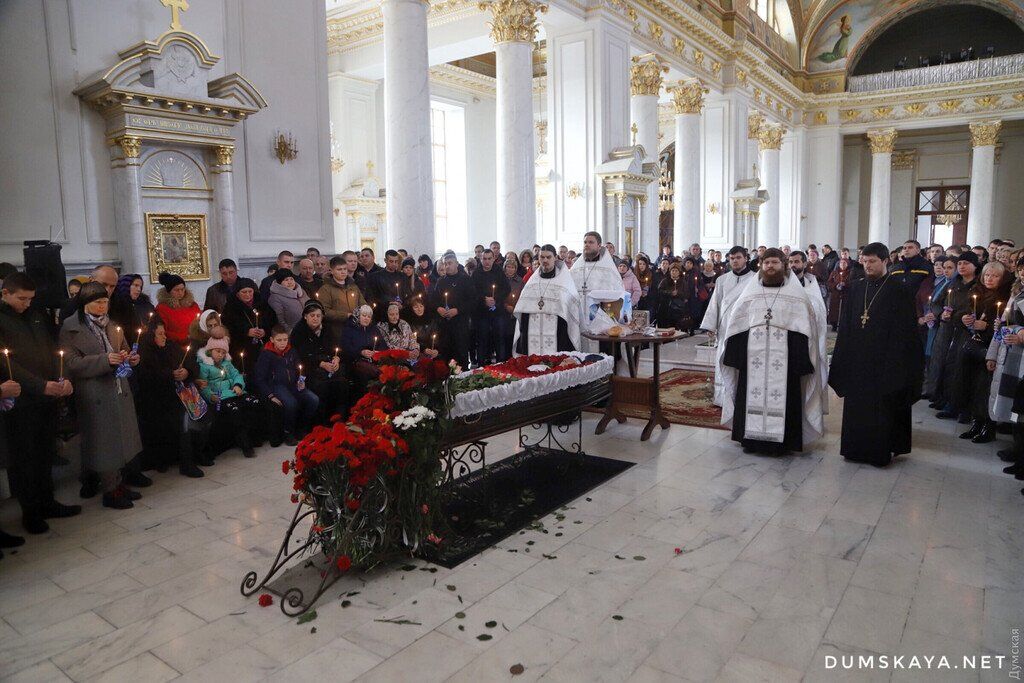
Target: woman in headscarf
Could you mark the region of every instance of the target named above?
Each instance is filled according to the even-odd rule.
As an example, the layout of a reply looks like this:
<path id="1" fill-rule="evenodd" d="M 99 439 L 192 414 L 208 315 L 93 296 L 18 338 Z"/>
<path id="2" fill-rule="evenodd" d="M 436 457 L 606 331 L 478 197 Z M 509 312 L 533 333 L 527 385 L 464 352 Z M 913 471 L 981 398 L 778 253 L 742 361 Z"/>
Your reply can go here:
<path id="1" fill-rule="evenodd" d="M 682 265 L 678 262 L 672 262 L 668 267 L 668 275 L 660 281 L 658 296 L 659 303 L 658 314 L 658 325 L 664 328 L 673 327 L 680 331 L 687 331 L 692 329 L 693 321 L 690 305 L 692 279 L 683 276 Z"/>
<path id="2" fill-rule="evenodd" d="M 254 281 L 248 278 L 239 278 L 235 286 L 234 294 L 228 298 L 221 316 L 222 323 L 229 332 L 230 352 L 242 373 L 253 369 L 264 344 L 269 337 L 269 332 L 277 323 L 276 314 L 261 299 L 258 286 Z"/>
<path id="3" fill-rule="evenodd" d="M 696 320 L 702 321 L 715 288 L 718 275 L 712 260 L 708 259 L 701 265 L 698 286 L 696 292 L 699 303 L 699 310 Z"/>
<path id="4" fill-rule="evenodd" d="M 630 264 L 627 258 L 617 259 L 617 269 L 622 279 L 622 283 L 625 291 L 630 293 L 631 308 L 642 299 L 642 288 L 637 278 L 631 269 Z"/>
<path id="5" fill-rule="evenodd" d="M 84 284 L 79 294 L 77 315 L 67 317 L 60 330 L 60 344 L 64 352 L 65 375 L 75 384 L 74 396 L 78 410 L 83 468 L 99 474 L 103 505 L 115 509 L 129 509 L 141 495 L 127 488 L 123 482 L 121 471 L 142 449 L 132 390 L 126 375 L 139 364 L 139 354 L 129 352 L 130 347 L 122 331 L 118 333 L 108 317 L 109 301 L 106 289 L 99 281 Z"/>
<path id="6" fill-rule="evenodd" d="M 421 254 L 418 259 L 418 266 L 416 270 L 416 274 L 423 286 L 425 291 L 429 291 L 432 287 L 436 277 L 434 269 L 434 265 L 428 254 Z"/>
<path id="7" fill-rule="evenodd" d="M 379 375 L 380 369 L 373 360 L 373 352 L 387 348 L 381 340 L 379 331 L 373 323 L 373 309 L 365 304 L 343 329 L 342 346 L 343 358 L 349 366 L 349 374 L 357 388 L 357 395 L 361 396 L 365 393 L 367 384 Z"/>
<path id="8" fill-rule="evenodd" d="M 401 318 L 402 305 L 396 301 L 388 301 L 385 319 L 377 325 L 380 337 L 387 349 L 407 350 L 410 354 L 410 361 L 415 362 L 419 355 L 419 345 L 415 335 L 409 323 Z"/>
<path id="9" fill-rule="evenodd" d="M 422 299 L 416 298 L 407 301 L 402 311 L 402 317 L 410 326 L 417 341 L 421 356 L 436 358 L 438 354 L 437 341 L 437 327 L 434 319 L 434 315 Z"/>
<path id="10" fill-rule="evenodd" d="M 128 274 L 120 277 L 110 300 L 110 319 L 125 330 L 136 330 L 147 327 L 151 323 L 155 313 L 155 308 L 151 300 L 144 292 L 144 280 L 139 274 Z"/>
<path id="11" fill-rule="evenodd" d="M 321 418 L 329 418 L 336 413 L 346 417 L 349 405 L 348 396 L 348 380 L 340 358 L 340 339 L 335 339 L 330 325 L 325 324 L 324 307 L 316 300 L 307 302 L 303 310 L 303 316 L 290 333 L 290 342 L 296 351 L 303 366 L 306 379 L 306 386 L 320 398 Z"/>
<path id="12" fill-rule="evenodd" d="M 639 310 L 651 311 L 654 307 L 652 304 L 656 298 L 656 289 L 654 286 L 654 273 L 649 258 L 642 254 L 637 257 L 635 266 L 634 273 L 641 287 L 641 296 L 638 302 L 634 304 L 633 308 Z"/>
<path id="13" fill-rule="evenodd" d="M 507 258 L 504 264 L 504 274 L 508 280 L 510 291 L 503 304 L 503 310 L 506 317 L 503 337 L 501 341 L 504 358 L 511 358 L 513 354 L 513 344 L 516 322 L 513 312 L 524 286 L 522 278 L 518 273 L 518 260 L 513 258 Z M 508 252 L 514 256 L 515 252 Z"/>
<path id="14" fill-rule="evenodd" d="M 188 333 L 190 324 L 201 312 L 195 301 L 192 293 L 186 286 L 184 280 L 181 276 L 163 271 L 157 278 L 162 286 L 157 292 L 157 299 L 158 303 L 155 310 L 156 314 L 164 323 L 168 339 L 182 347 L 188 345 Z"/>
<path id="15" fill-rule="evenodd" d="M 519 260 L 519 273 L 525 284 L 533 273 L 532 266 L 534 256 L 532 250 L 528 249 L 520 251 Z"/>

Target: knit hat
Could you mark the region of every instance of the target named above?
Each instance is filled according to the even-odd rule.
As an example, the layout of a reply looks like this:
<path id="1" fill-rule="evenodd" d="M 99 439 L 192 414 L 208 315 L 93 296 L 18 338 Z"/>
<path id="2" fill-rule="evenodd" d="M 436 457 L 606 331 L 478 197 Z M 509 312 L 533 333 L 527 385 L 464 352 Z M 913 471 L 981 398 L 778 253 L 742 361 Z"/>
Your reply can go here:
<path id="1" fill-rule="evenodd" d="M 416 266 L 416 262 L 413 258 L 409 257 L 402 261 L 401 267 L 403 268 L 407 266 L 415 268 Z"/>
<path id="2" fill-rule="evenodd" d="M 324 306 L 317 300 L 310 300 L 304 305 L 302 312 L 303 317 L 313 310 L 319 310 L 323 315 L 324 311 Z"/>
<path id="3" fill-rule="evenodd" d="M 285 279 L 290 278 L 295 278 L 294 273 L 290 269 L 282 268 L 275 272 L 274 277 L 274 281 L 279 284 L 283 283 Z"/>
<path id="4" fill-rule="evenodd" d="M 967 261 L 973 264 L 976 269 L 980 268 L 980 261 L 978 255 L 972 251 L 968 251 L 961 254 L 958 261 Z"/>
<path id="5" fill-rule="evenodd" d="M 165 272 L 161 272 L 158 276 L 158 281 L 165 289 L 168 292 L 178 285 L 184 285 L 185 283 L 183 278 L 176 274 Z"/>
<path id="6" fill-rule="evenodd" d="M 218 315 L 217 311 L 213 309 L 207 309 L 201 313 L 198 319 L 198 324 L 200 329 L 205 333 L 209 333 L 208 324 L 209 317 L 212 315 Z"/>
<path id="7" fill-rule="evenodd" d="M 203 348 L 208 353 L 214 349 L 222 349 L 226 354 L 229 350 L 229 344 L 227 338 L 221 338 L 219 339 L 210 337 Z"/>
<path id="8" fill-rule="evenodd" d="M 233 290 L 236 293 L 242 289 L 249 288 L 258 291 L 259 287 L 255 281 L 249 278 L 243 277 L 239 277 L 236 281 Z"/>

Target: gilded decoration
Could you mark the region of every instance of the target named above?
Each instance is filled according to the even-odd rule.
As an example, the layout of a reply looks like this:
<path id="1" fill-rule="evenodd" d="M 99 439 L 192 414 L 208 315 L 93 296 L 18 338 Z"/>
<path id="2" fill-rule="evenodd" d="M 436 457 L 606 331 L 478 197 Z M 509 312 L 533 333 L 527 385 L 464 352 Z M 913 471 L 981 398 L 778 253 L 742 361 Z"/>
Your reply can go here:
<path id="1" fill-rule="evenodd" d="M 890 106 L 880 106 L 872 109 L 872 114 L 875 120 L 879 120 L 889 118 L 892 114 L 894 107 Z"/>
<path id="2" fill-rule="evenodd" d="M 759 147 L 760 151 L 771 150 L 781 150 L 782 139 L 787 129 L 782 125 L 765 124 L 760 127 L 758 135 Z"/>
<path id="3" fill-rule="evenodd" d="M 892 170 L 913 170 L 916 164 L 917 153 L 915 149 L 907 149 L 894 151 L 891 160 L 891 166 Z"/>
<path id="4" fill-rule="evenodd" d="M 998 142 L 998 138 L 1002 123 L 1001 121 L 997 121 L 974 122 L 969 124 L 973 147 L 990 146 L 995 146 Z"/>
<path id="5" fill-rule="evenodd" d="M 742 69 L 736 69 L 736 81 L 741 85 L 746 85 L 747 81 L 748 75 L 746 71 Z"/>
<path id="6" fill-rule="evenodd" d="M 141 140 L 139 137 L 126 135 L 116 139 L 117 144 L 121 146 L 124 155 L 126 159 L 136 159 L 139 157 L 141 149 Z"/>
<path id="7" fill-rule="evenodd" d="M 814 121 L 818 125 L 825 125 L 828 121 L 827 116 L 827 112 L 823 111 L 819 111 L 815 113 Z"/>
<path id="8" fill-rule="evenodd" d="M 974 102 L 977 107 L 984 109 L 994 109 L 999 104 L 1000 98 L 999 96 L 989 95 L 974 98 Z"/>
<path id="9" fill-rule="evenodd" d="M 208 258 L 206 216 L 202 214 L 178 214 L 146 213 L 145 218 L 147 245 L 151 282 L 156 283 L 159 272 L 169 272 L 180 276 L 188 281 L 210 280 L 210 272 Z"/>
<path id="10" fill-rule="evenodd" d="M 673 37 L 673 49 L 674 53 L 680 56 L 684 55 L 685 49 L 685 42 L 682 38 L 678 37 Z"/>
<path id="11" fill-rule="evenodd" d="M 760 129 L 765 124 L 765 117 L 759 112 L 749 112 L 747 117 L 748 133 L 748 140 L 754 140 L 758 139 Z"/>
<path id="12" fill-rule="evenodd" d="M 650 38 L 659 44 L 663 42 L 663 27 L 659 24 L 655 22 L 649 22 L 648 26 Z"/>
<path id="13" fill-rule="evenodd" d="M 911 104 L 904 105 L 904 111 L 910 116 L 919 116 L 923 114 L 925 110 L 927 105 L 924 103 L 913 103 Z"/>
<path id="14" fill-rule="evenodd" d="M 871 152 L 872 154 L 885 153 L 893 153 L 895 143 L 898 135 L 896 129 L 890 127 L 889 129 L 869 131 L 866 134 L 869 140 Z"/>
<path id="15" fill-rule="evenodd" d="M 849 109 L 847 110 L 842 110 L 840 114 L 842 121 L 847 123 L 857 121 L 860 116 L 860 111 L 856 110 Z"/>
<path id="16" fill-rule="evenodd" d="M 1019 103 L 1024 103 L 1024 92 L 1013 93 L 1013 98 Z"/>
<path id="17" fill-rule="evenodd" d="M 234 150 L 234 146 L 230 145 L 220 145 L 214 147 L 214 151 L 218 164 L 224 166 L 231 164 Z"/>
<path id="18" fill-rule="evenodd" d="M 940 101 L 938 104 L 940 111 L 947 113 L 953 113 L 959 110 L 963 103 L 961 99 L 950 99 L 948 100 Z"/>
<path id="19" fill-rule="evenodd" d="M 713 76 L 718 77 L 721 71 L 722 67 L 721 62 L 716 61 L 712 61 L 710 69 Z"/>
<path id="20" fill-rule="evenodd" d="M 700 114 L 704 104 L 704 95 L 709 92 L 701 80 L 695 79 L 679 80 L 675 85 L 668 87 L 668 92 L 672 95 L 675 114 Z"/>
<path id="21" fill-rule="evenodd" d="M 537 17 L 537 12 L 546 13 L 549 6 L 529 0 L 495 0 L 491 2 L 478 4 L 481 10 L 488 9 L 492 12 L 491 35 L 496 43 L 511 42 L 525 42 L 532 43 L 535 39 L 538 26 Z"/>
<path id="22" fill-rule="evenodd" d="M 692 55 L 693 61 L 696 66 L 702 67 L 705 57 L 705 55 L 702 50 L 694 49 Z"/>
<path id="23" fill-rule="evenodd" d="M 662 74 L 669 71 L 668 65 L 658 55 L 648 54 L 633 57 L 630 72 L 631 95 L 658 95 L 663 81 Z"/>

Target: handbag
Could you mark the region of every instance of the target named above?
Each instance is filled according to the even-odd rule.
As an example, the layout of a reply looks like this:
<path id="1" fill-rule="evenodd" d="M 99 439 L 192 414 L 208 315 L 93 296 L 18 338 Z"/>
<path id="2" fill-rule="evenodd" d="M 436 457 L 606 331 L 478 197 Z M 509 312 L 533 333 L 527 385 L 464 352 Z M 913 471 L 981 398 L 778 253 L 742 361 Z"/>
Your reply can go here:
<path id="1" fill-rule="evenodd" d="M 971 336 L 964 340 L 962 347 L 962 358 L 973 363 L 981 364 L 985 364 L 988 348 L 988 344 L 982 340 L 978 340 Z"/>
<path id="2" fill-rule="evenodd" d="M 194 421 L 201 420 L 207 413 L 208 407 L 194 383 L 190 382 L 176 382 L 175 386 L 175 390 L 189 418 Z"/>

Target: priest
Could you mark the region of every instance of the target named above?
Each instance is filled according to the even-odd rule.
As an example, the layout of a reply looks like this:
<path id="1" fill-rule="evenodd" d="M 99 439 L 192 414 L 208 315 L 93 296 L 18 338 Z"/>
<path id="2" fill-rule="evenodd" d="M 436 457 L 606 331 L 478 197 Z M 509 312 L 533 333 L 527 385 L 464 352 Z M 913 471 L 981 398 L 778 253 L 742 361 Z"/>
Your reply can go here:
<path id="1" fill-rule="evenodd" d="M 524 286 L 513 312 L 516 322 L 513 344 L 515 355 L 548 354 L 580 350 L 580 297 L 568 267 L 558 260 L 555 248 L 548 243 L 541 247 L 539 255 L 540 269 Z"/>
<path id="2" fill-rule="evenodd" d="M 887 273 L 890 253 L 884 244 L 876 242 L 865 246 L 860 255 L 866 278 L 854 281 L 847 294 L 847 303 L 841 313 L 836 344 L 831 363 L 829 383 L 840 397 L 844 397 L 840 453 L 848 460 L 880 467 L 888 465 L 894 456 L 911 452 L 911 406 L 920 397 L 924 366 L 924 354 L 918 329 L 914 295 L 898 278 Z"/>
<path id="3" fill-rule="evenodd" d="M 725 325 L 725 349 L 722 360 L 723 397 L 722 424 L 732 427 L 732 439 L 742 443 L 744 451 L 776 455 L 795 450 L 799 451 L 823 433 L 821 402 L 822 387 L 815 374 L 823 360 L 819 355 L 818 331 L 812 305 L 802 284 L 795 278 L 789 277 L 787 257 L 779 248 L 766 249 L 760 261 L 758 277 L 749 281 L 736 301 Z"/>
<path id="4" fill-rule="evenodd" d="M 613 317 L 617 317 L 625 294 L 622 278 L 612 256 L 602 244 L 602 238 L 599 232 L 591 231 L 584 235 L 583 257 L 574 262 L 570 273 L 579 293 L 581 310 L 580 321 L 583 330 L 589 330 L 591 320 L 589 308 L 591 303 L 588 299 L 601 303 L 606 312 Z M 584 350 L 595 353 L 599 346 L 591 340 L 583 340 Z"/>
<path id="5" fill-rule="evenodd" d="M 805 289 L 814 310 L 814 322 L 818 329 L 819 357 L 827 361 L 827 346 L 828 316 L 818 279 L 815 275 L 807 270 L 808 260 L 804 252 L 799 250 L 790 251 L 788 262 L 793 277 L 797 278 Z M 822 412 L 828 415 L 828 362 L 822 362 L 818 368 L 817 374 L 822 390 Z"/>
<path id="6" fill-rule="evenodd" d="M 748 266 L 748 254 L 743 246 L 734 246 L 728 253 L 730 272 L 719 276 L 715 281 L 715 286 L 700 328 L 710 333 L 716 340 L 715 382 L 713 403 L 720 407 L 723 401 L 722 370 L 721 362 L 725 347 L 722 335 L 732 307 L 750 279 L 756 278 Z"/>

